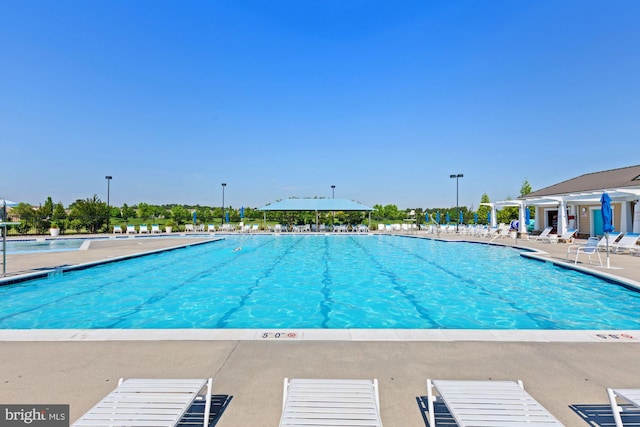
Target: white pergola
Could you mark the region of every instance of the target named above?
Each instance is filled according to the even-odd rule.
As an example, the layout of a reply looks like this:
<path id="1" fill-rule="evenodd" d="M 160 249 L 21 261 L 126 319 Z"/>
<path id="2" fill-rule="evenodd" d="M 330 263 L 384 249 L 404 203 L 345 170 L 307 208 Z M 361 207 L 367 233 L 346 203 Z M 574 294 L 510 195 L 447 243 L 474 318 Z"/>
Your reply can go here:
<path id="1" fill-rule="evenodd" d="M 613 203 L 620 203 L 622 210 L 620 214 L 620 232 L 635 232 L 640 233 L 640 188 L 631 187 L 629 188 L 615 188 L 592 191 L 587 191 L 539 197 L 530 197 L 524 196 L 518 199 L 501 201 L 492 203 L 480 203 L 491 208 L 491 226 L 497 226 L 497 211 L 507 206 L 519 208 L 519 232 L 526 233 L 525 216 L 525 208 L 536 207 L 536 218 L 540 218 L 540 212 L 546 208 L 558 208 L 558 234 L 564 233 L 569 227 L 569 222 L 567 214 L 567 209 L 573 212 L 573 216 L 577 217 L 575 210 L 578 205 L 599 205 L 602 194 L 606 192 L 610 197 Z M 632 220 L 630 204 L 635 202 L 634 217 Z M 536 230 L 542 229 L 542 221 L 536 220 Z"/>

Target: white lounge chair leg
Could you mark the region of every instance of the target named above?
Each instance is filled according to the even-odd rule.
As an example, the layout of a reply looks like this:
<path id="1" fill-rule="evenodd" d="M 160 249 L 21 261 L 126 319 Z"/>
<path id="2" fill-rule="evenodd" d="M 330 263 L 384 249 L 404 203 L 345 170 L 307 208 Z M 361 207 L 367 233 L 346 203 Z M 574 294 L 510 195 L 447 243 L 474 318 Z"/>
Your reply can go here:
<path id="1" fill-rule="evenodd" d="M 428 400 L 427 404 L 428 404 L 429 427 L 435 427 L 434 403 L 435 399 L 433 395 L 433 385 L 430 379 L 427 379 L 427 396 Z"/>
<path id="2" fill-rule="evenodd" d="M 611 388 L 607 388 L 607 391 L 610 402 L 614 420 L 617 427 L 624 427 L 622 422 L 620 413 L 622 412 L 622 408 L 617 404 L 615 394 Z"/>
<path id="3" fill-rule="evenodd" d="M 208 427 L 210 413 L 210 409 L 212 394 L 212 378 L 209 378 L 207 382 L 207 389 L 206 393 L 207 393 L 205 401 L 205 409 L 204 414 L 203 427 Z"/>

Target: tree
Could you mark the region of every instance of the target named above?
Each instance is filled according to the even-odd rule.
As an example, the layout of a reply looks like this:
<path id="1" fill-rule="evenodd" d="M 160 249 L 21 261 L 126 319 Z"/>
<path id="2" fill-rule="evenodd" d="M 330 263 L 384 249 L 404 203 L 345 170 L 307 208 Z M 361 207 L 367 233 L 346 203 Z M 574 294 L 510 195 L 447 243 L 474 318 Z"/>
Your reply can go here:
<path id="1" fill-rule="evenodd" d="M 78 200 L 72 204 L 71 211 L 69 215 L 69 219 L 75 222 L 80 228 L 84 228 L 91 233 L 96 233 L 102 228 L 106 226 L 107 216 L 109 212 L 109 208 L 106 203 L 101 201 L 95 193 L 93 197 L 82 200 Z"/>
<path id="2" fill-rule="evenodd" d="M 56 225 L 60 228 L 60 233 L 63 233 L 66 228 L 66 222 L 67 214 L 61 202 L 58 202 L 54 207 L 52 215 L 52 225 Z"/>
<path id="3" fill-rule="evenodd" d="M 36 214 L 31 205 L 26 203 L 20 203 L 12 209 L 12 214 L 17 215 L 20 220 L 20 224 L 15 227 L 19 234 L 26 234 L 31 227 L 34 220 Z"/>
<path id="4" fill-rule="evenodd" d="M 171 210 L 171 216 L 177 226 L 183 223 L 189 222 L 191 219 L 191 215 L 190 211 L 186 209 L 182 206 L 176 205 Z"/>
<path id="5" fill-rule="evenodd" d="M 525 196 L 531 193 L 532 192 L 532 188 L 527 179 L 525 177 L 525 179 L 522 184 L 520 192 L 520 197 Z M 528 209 L 530 214 L 530 218 L 533 219 L 535 218 L 535 208 L 530 206 L 526 208 Z"/>
<path id="6" fill-rule="evenodd" d="M 136 210 L 130 207 L 125 203 L 122 208 L 122 219 L 126 222 L 127 222 L 129 218 L 136 218 L 137 216 Z"/>
<path id="7" fill-rule="evenodd" d="M 153 209 L 149 204 L 145 203 L 139 203 L 138 206 L 138 216 L 145 221 L 149 219 L 153 214 L 154 213 Z"/>
<path id="8" fill-rule="evenodd" d="M 527 179 L 525 177 L 525 179 L 522 184 L 520 191 L 520 195 L 521 197 L 531 193 L 532 192 L 532 188 Z"/>

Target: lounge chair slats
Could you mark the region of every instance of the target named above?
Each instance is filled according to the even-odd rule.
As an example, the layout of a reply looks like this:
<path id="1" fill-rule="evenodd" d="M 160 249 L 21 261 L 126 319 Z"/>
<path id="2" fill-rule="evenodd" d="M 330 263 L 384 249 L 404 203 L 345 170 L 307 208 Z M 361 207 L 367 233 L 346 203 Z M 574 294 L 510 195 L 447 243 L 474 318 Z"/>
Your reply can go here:
<path id="1" fill-rule="evenodd" d="M 430 425 L 436 424 L 432 406 L 435 399 L 432 393 L 432 387 L 437 390 L 442 400 L 459 426 L 490 427 L 511 426 L 509 427 L 540 425 L 545 426 L 562 426 L 562 424 L 523 389 L 520 382 L 507 381 L 433 381 L 427 380 Z"/>
<path id="2" fill-rule="evenodd" d="M 212 379 L 180 379 L 176 380 L 166 379 L 121 379 L 118 387 L 99 402 L 76 422 L 74 426 L 153 426 L 157 427 L 166 426 L 175 426 L 198 396 L 202 389 L 206 388 L 205 405 L 205 412 L 202 426 L 206 427 L 208 423 Z"/>
<path id="3" fill-rule="evenodd" d="M 379 412 L 379 404 L 377 380 L 349 380 L 285 379 L 283 398 L 283 409 L 280 426 L 363 426 L 378 427 L 382 425 Z"/>

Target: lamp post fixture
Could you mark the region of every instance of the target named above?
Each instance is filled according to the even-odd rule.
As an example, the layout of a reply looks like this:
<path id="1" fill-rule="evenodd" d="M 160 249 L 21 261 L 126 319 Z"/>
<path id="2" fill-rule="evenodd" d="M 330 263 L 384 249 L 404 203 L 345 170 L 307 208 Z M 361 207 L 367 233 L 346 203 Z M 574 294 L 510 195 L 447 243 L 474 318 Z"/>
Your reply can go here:
<path id="1" fill-rule="evenodd" d="M 336 226 L 335 225 L 335 211 L 332 211 L 332 227 Z M 335 199 L 335 185 L 331 185 L 332 193 L 332 199 Z"/>
<path id="2" fill-rule="evenodd" d="M 222 183 L 222 221 L 221 223 L 224 224 L 225 211 L 224 204 L 224 198 L 225 188 L 227 184 L 226 183 Z"/>
<path id="3" fill-rule="evenodd" d="M 110 224 L 110 181 L 112 178 L 112 176 L 105 176 L 105 180 L 106 179 L 108 184 L 107 199 L 107 205 L 108 209 L 107 216 L 107 232 L 109 232 Z"/>
<path id="4" fill-rule="evenodd" d="M 458 198 L 459 193 L 458 188 L 458 180 L 463 177 L 463 174 L 452 174 L 451 173 L 450 178 L 455 178 L 456 180 L 456 204 L 458 219 L 456 227 L 456 232 L 460 231 L 459 230 L 459 224 L 460 212 Z"/>
<path id="5" fill-rule="evenodd" d="M 336 187 L 335 185 L 331 185 L 332 191 L 332 199 L 336 198 L 335 197 L 335 187 Z"/>

